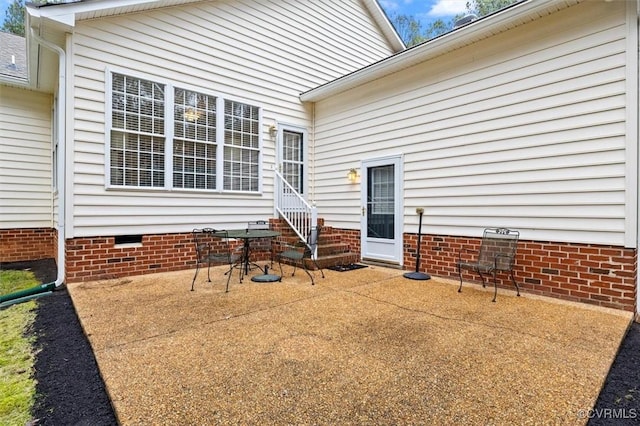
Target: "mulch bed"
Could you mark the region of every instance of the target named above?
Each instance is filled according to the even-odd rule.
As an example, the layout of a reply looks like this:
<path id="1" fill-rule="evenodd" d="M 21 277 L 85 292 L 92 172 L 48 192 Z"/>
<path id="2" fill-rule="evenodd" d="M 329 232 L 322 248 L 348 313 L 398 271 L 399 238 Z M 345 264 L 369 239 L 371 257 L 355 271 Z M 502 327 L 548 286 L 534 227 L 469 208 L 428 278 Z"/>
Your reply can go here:
<path id="1" fill-rule="evenodd" d="M 105 426 L 118 424 L 95 360 L 92 350 L 78 319 L 71 299 L 66 289 L 62 288 L 47 296 L 40 297 L 37 301 L 36 316 L 33 327 L 36 338 L 35 346 L 39 349 L 35 359 L 36 399 L 32 425 L 50 425 Z M 3 263 L 0 267 L 4 269 L 30 269 L 42 283 L 54 282 L 56 278 L 56 265 L 52 258 L 31 262 Z"/>
<path id="2" fill-rule="evenodd" d="M 640 323 L 633 322 L 621 346 L 607 377 L 606 381 L 592 410 L 588 413 L 589 421 L 588 426 L 621 425 L 640 425 Z"/>
<path id="3" fill-rule="evenodd" d="M 65 288 L 37 300 L 37 314 L 33 329 L 37 336 L 36 345 L 40 349 L 36 357 L 35 372 L 38 396 L 34 414 L 33 425 L 89 425 L 93 426 L 116 425 L 117 421 L 108 397 L 91 348 L 78 320 L 72 302 Z M 585 409 L 581 415 L 588 420 L 588 426 L 611 425 L 637 425 L 640 420 L 640 344 L 640 323 L 633 323 L 624 340 L 594 407 Z M 32 262 L 2 263 L 0 269 L 31 269 L 40 281 L 47 283 L 55 280 L 56 272 L 53 259 Z"/>

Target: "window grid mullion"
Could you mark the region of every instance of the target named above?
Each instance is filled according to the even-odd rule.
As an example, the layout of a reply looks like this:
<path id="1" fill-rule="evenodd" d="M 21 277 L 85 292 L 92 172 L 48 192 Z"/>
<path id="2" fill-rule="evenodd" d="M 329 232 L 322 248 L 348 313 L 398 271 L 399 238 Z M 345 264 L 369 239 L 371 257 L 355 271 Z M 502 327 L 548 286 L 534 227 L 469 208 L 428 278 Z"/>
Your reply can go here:
<path id="1" fill-rule="evenodd" d="M 173 181 L 174 166 L 173 162 L 174 144 L 174 87 L 167 83 L 165 93 L 165 124 L 164 128 L 166 137 L 165 146 L 165 189 L 169 190 L 174 186 Z"/>
<path id="2" fill-rule="evenodd" d="M 224 98 L 218 97 L 216 101 L 216 120 L 218 124 L 216 135 L 217 151 L 216 155 L 219 160 L 216 164 L 216 175 L 218 178 L 216 182 L 216 189 L 221 192 L 224 190 L 224 170 L 225 158 L 224 154 L 225 146 L 225 117 Z"/>

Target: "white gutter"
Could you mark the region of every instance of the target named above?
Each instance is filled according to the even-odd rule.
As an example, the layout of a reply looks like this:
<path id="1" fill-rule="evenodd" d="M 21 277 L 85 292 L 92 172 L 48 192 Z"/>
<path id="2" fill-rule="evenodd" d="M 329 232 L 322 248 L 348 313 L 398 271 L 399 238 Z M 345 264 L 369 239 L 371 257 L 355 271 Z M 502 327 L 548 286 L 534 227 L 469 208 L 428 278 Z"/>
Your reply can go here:
<path id="1" fill-rule="evenodd" d="M 66 239 L 65 226 L 65 220 L 66 206 L 65 202 L 66 182 L 66 126 L 65 128 L 66 116 L 66 54 L 62 48 L 41 38 L 35 33 L 34 28 L 30 26 L 30 34 L 40 45 L 53 51 L 59 55 L 59 63 L 58 106 L 58 110 L 56 128 L 58 133 L 57 137 L 58 141 L 57 170 L 58 186 L 58 226 L 57 269 L 58 273 L 55 283 L 57 288 L 64 283 L 65 273 L 65 243 Z"/>
<path id="2" fill-rule="evenodd" d="M 518 24 L 522 22 L 539 16 L 539 11 L 549 8 L 556 9 L 560 6 L 569 6 L 582 0 L 569 0 L 562 2 L 555 0 L 525 0 L 496 13 L 480 19 L 441 36 L 408 49 L 361 69 L 303 93 L 299 97 L 302 102 L 315 102 L 383 77 L 440 55 L 467 44 L 471 40 L 492 35 L 498 29 Z"/>

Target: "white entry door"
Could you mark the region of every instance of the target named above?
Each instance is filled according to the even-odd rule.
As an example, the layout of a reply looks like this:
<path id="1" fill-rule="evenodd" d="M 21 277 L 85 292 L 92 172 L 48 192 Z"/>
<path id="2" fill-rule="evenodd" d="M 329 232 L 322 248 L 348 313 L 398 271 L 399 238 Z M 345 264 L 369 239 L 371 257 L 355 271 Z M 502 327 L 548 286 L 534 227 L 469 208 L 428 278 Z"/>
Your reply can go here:
<path id="1" fill-rule="evenodd" d="M 362 256 L 364 260 L 373 260 L 402 265 L 402 198 L 401 171 L 402 163 L 400 155 L 371 160 L 364 160 L 362 164 L 361 183 L 362 210 L 361 225 L 361 236 Z"/>
<path id="2" fill-rule="evenodd" d="M 306 130 L 302 128 L 283 124 L 279 124 L 277 132 L 277 156 L 278 168 L 285 179 L 295 191 L 306 198 L 307 182 L 306 170 L 307 152 Z"/>

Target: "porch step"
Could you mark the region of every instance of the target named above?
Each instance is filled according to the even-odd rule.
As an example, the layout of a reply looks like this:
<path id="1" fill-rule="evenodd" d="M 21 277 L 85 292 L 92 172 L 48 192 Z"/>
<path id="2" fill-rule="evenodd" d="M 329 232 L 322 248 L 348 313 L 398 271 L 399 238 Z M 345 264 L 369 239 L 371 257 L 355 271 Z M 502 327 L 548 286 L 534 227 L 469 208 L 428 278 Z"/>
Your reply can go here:
<path id="1" fill-rule="evenodd" d="M 347 265 L 353 263 L 357 263 L 359 259 L 359 254 L 350 252 L 344 252 L 335 254 L 320 256 L 318 257 L 317 262 L 320 267 L 324 269 L 334 266 Z M 307 267 L 310 269 L 315 269 L 315 265 L 311 262 L 307 261 Z"/>

